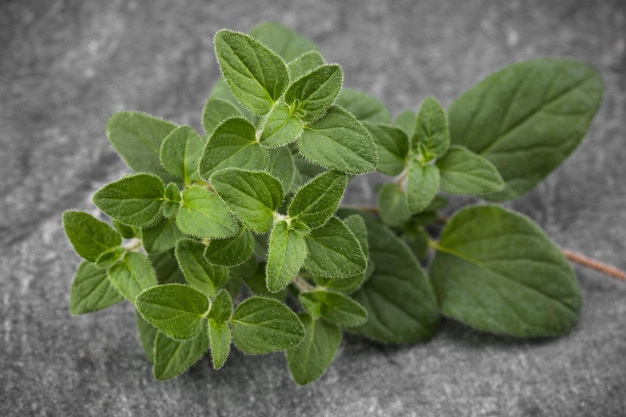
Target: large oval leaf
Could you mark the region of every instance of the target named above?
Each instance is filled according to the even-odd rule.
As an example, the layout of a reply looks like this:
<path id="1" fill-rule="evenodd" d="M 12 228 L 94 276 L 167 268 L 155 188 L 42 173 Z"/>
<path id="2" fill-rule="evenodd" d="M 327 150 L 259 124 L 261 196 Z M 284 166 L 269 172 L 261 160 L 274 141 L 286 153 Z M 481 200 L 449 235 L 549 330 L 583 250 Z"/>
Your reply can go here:
<path id="1" fill-rule="evenodd" d="M 595 70 L 579 62 L 561 59 L 538 59 L 511 65 L 492 74 L 455 100 L 448 110 L 450 131 L 452 143 L 464 146 L 484 157 L 493 163 L 505 181 L 505 189 L 490 195 L 490 199 L 498 201 L 513 199 L 526 193 L 555 168 L 578 146 L 601 102 L 603 87 L 602 79 Z"/>
<path id="2" fill-rule="evenodd" d="M 579 287 L 572 269 L 560 251 L 536 225 L 526 218 L 497 206 L 474 206 L 462 210 L 452 217 L 446 226 L 437 245 L 437 253 L 430 269 L 430 277 L 441 307 L 443 314 L 482 330 L 522 337 L 552 336 L 566 332 L 576 323 L 581 303 Z"/>

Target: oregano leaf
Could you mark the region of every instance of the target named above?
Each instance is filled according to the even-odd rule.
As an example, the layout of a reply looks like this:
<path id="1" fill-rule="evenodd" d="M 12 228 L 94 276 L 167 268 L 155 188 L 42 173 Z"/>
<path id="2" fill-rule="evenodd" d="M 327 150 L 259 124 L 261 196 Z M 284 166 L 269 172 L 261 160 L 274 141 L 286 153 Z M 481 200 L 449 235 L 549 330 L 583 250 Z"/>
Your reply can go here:
<path id="1" fill-rule="evenodd" d="M 201 138 L 191 126 L 185 125 L 176 128 L 164 139 L 160 149 L 160 160 L 163 167 L 166 171 L 176 176 L 181 178 L 186 185 L 198 179 L 198 165 L 203 152 L 204 144 Z"/>
<path id="2" fill-rule="evenodd" d="M 230 352 L 231 340 L 231 331 L 229 326 L 226 322 L 222 322 L 209 318 L 208 323 L 208 331 L 213 368 L 216 370 L 222 368 L 226 361 Z"/>
<path id="3" fill-rule="evenodd" d="M 354 235 L 344 224 L 341 220 L 332 216 L 324 225 L 311 231 L 305 238 L 306 248 L 308 254 L 304 263 L 304 268 L 316 276 L 332 278 L 347 278 L 365 271 L 367 260 L 359 243 Z"/>
<path id="4" fill-rule="evenodd" d="M 186 283 L 186 280 L 179 266 L 178 261 L 175 256 L 174 250 L 169 250 L 162 253 L 149 254 L 148 258 L 153 267 L 154 271 L 155 271 L 158 284 L 177 283 Z"/>
<path id="5" fill-rule="evenodd" d="M 240 228 L 225 204 L 217 195 L 200 186 L 193 185 L 183 191 L 182 196 L 182 202 L 176 217 L 176 221 L 178 226 L 181 231 L 192 236 L 205 237 L 217 239 L 230 237 L 235 235 Z"/>
<path id="6" fill-rule="evenodd" d="M 305 184 L 297 191 L 288 207 L 288 215 L 312 228 L 322 226 L 336 211 L 343 196 L 348 180 L 345 174 L 335 171 L 327 171 L 315 177 Z"/>
<path id="7" fill-rule="evenodd" d="M 101 310 L 123 301 L 123 297 L 111 284 L 108 279 L 106 270 L 98 267 L 92 263 L 87 261 L 82 261 L 78 267 L 73 280 L 70 292 L 70 314 L 75 315 L 84 314 Z"/>
<path id="8" fill-rule="evenodd" d="M 178 227 L 174 218 L 168 218 L 170 219 L 165 219 L 153 226 L 142 229 L 142 234 L 141 232 L 143 246 L 147 253 L 161 253 L 174 248 L 178 240 L 186 236 Z"/>
<path id="9" fill-rule="evenodd" d="M 275 211 L 281 204 L 283 197 L 283 190 L 280 181 L 268 173 L 261 171 L 250 171 L 234 168 L 229 168 L 214 173 L 210 178 L 211 184 L 220 196 L 224 200 L 239 219 L 247 226 L 258 233 L 265 233 L 272 225 Z"/>
<path id="10" fill-rule="evenodd" d="M 170 182 L 176 178 L 162 168 L 159 157 L 162 141 L 177 127 L 172 123 L 143 113 L 126 111 L 115 113 L 110 117 L 106 125 L 106 134 L 112 146 L 132 170 L 139 172 L 149 172 L 158 175 L 163 181 Z"/>
<path id="11" fill-rule="evenodd" d="M 373 171 L 376 167 L 378 158 L 375 144 L 367 131 L 356 118 L 347 111 L 337 106 L 331 106 L 323 117 L 305 125 L 304 131 L 298 140 L 298 148 L 301 154 L 308 160 L 327 168 L 349 173 L 365 173 Z"/>
<path id="12" fill-rule="evenodd" d="M 603 82 L 597 71 L 582 63 L 565 59 L 534 59 L 507 66 L 490 75 L 460 96 L 451 104 L 448 111 L 452 144 L 464 146 L 490 161 L 496 168 L 505 182 L 504 189 L 487 197 L 491 200 L 502 201 L 517 198 L 530 190 L 565 159 L 578 145 L 587 131 L 592 119 L 600 105 L 603 93 Z"/>
<path id="13" fill-rule="evenodd" d="M 294 159 L 288 146 L 272 149 L 269 152 L 269 163 L 267 168 L 267 172 L 280 181 L 285 194 L 290 191 L 295 178 L 296 170 Z"/>
<path id="14" fill-rule="evenodd" d="M 140 311 L 135 310 L 136 326 L 141 345 L 146 356 L 149 361 L 153 364 L 154 362 L 154 354 L 156 338 L 158 331 L 155 327 L 144 319 L 139 312 Z"/>
<path id="15" fill-rule="evenodd" d="M 383 183 L 378 189 L 378 210 L 381 220 L 387 225 L 396 227 L 400 226 L 409 220 L 411 216 L 409 209 L 405 192 L 395 183 Z"/>
<path id="16" fill-rule="evenodd" d="M 409 167 L 406 185 L 406 194 L 408 210 L 412 213 L 418 213 L 424 210 L 434 199 L 439 189 L 440 181 L 440 176 L 439 169 L 434 165 L 424 165 L 416 160 L 411 160 Z"/>
<path id="17" fill-rule="evenodd" d="M 111 217 L 131 226 L 143 227 L 153 225 L 162 217 L 160 212 L 164 197 L 164 183 L 157 177 L 151 174 L 142 173 L 125 176 L 114 182 L 107 184 L 95 193 L 92 200 L 98 208 Z"/>
<path id="18" fill-rule="evenodd" d="M 361 91 L 350 89 L 342 89 L 336 100 L 336 104 L 347 110 L 352 114 L 360 121 L 367 121 L 377 123 L 389 123 L 391 119 L 389 111 L 385 105 L 381 101 L 374 97 Z"/>
<path id="19" fill-rule="evenodd" d="M 251 297 L 240 303 L 235 310 L 229 322 L 231 325 L 233 342 L 242 352 L 253 355 L 264 354 L 291 348 L 298 345 L 303 339 L 305 333 L 303 325 L 296 314 L 281 302 L 273 299 L 258 297 Z"/>
<path id="20" fill-rule="evenodd" d="M 400 128 L 384 124 L 368 122 L 363 122 L 364 128 L 365 126 L 376 144 L 379 159 L 376 170 L 383 174 L 391 176 L 398 176 L 404 169 L 409 150 L 409 140 L 406 134 Z"/>
<path id="21" fill-rule="evenodd" d="M 416 124 L 417 112 L 410 110 L 404 110 L 398 114 L 394 120 L 393 123 L 394 126 L 401 129 L 407 136 L 407 138 L 412 138 L 414 135 Z"/>
<path id="22" fill-rule="evenodd" d="M 157 380 L 165 380 L 173 378 L 183 373 L 204 356 L 209 347 L 209 340 L 206 329 L 198 333 L 195 337 L 184 340 L 176 340 L 159 331 L 156 336 L 154 353 L 153 374 Z"/>
<path id="23" fill-rule="evenodd" d="M 155 272 L 146 256 L 140 253 L 134 252 L 128 252 L 121 261 L 110 267 L 107 272 L 111 284 L 129 301 L 134 305 L 138 295 L 144 290 L 156 286 L 157 282 Z"/>
<path id="24" fill-rule="evenodd" d="M 232 315 L 233 305 L 231 297 L 227 291 L 221 288 L 216 294 L 211 303 L 211 306 L 209 311 L 208 318 L 218 322 L 226 322 L 230 319 Z"/>
<path id="25" fill-rule="evenodd" d="M 224 29 L 217 32 L 214 39 L 215 51 L 222 72 L 235 97 L 256 114 L 262 115 L 268 112 L 274 103 L 283 93 L 289 81 L 289 77 L 285 63 L 282 58 L 249 35 Z"/>
<path id="26" fill-rule="evenodd" d="M 580 290 L 572 269 L 560 251 L 549 239 L 541 229 L 524 216 L 497 206 L 472 206 L 459 211 L 448 221 L 436 246 L 437 251 L 429 272 L 443 314 L 482 330 L 521 337 L 555 336 L 569 331 L 577 321 L 581 300 Z"/>
<path id="27" fill-rule="evenodd" d="M 63 213 L 62 220 L 65 233 L 77 254 L 83 258 L 91 262 L 95 262 L 102 254 L 121 245 L 122 240 L 120 234 L 114 230 L 107 224 L 97 219 L 91 215 L 85 212 L 69 210 Z"/>
<path id="28" fill-rule="evenodd" d="M 461 146 L 453 145 L 443 157 L 437 160 L 436 165 L 440 173 L 440 186 L 443 191 L 453 194 L 474 195 L 480 196 L 501 190 L 504 186 L 504 183 L 496 168 L 486 159 L 476 154 Z"/>
<path id="29" fill-rule="evenodd" d="M 260 262 L 255 272 L 244 277 L 244 282 L 252 294 L 269 298 L 273 298 L 279 301 L 284 301 L 286 293 L 286 288 L 277 292 L 271 292 L 267 289 L 265 273 L 266 267 L 266 262 Z"/>
<path id="30" fill-rule="evenodd" d="M 290 143 L 296 140 L 303 132 L 303 123 L 283 100 L 279 100 L 272 108 L 268 114 L 260 134 L 259 143 L 267 147 L 279 147 Z"/>
<path id="31" fill-rule="evenodd" d="M 305 332 L 304 338 L 301 343 L 294 347 L 286 350 L 286 357 L 290 373 L 294 381 L 300 385 L 305 385 L 321 377 L 333 361 L 342 339 L 341 329 L 337 325 L 321 320 L 314 320 L 307 314 L 300 314 L 299 317 L 304 326 Z"/>
<path id="32" fill-rule="evenodd" d="M 239 233 L 235 236 L 231 238 L 219 240 L 211 240 L 204 252 L 205 258 L 211 263 L 215 265 L 232 266 L 240 265 L 250 258 L 253 254 L 255 242 L 252 234 L 249 229 L 242 227 Z"/>
<path id="33" fill-rule="evenodd" d="M 118 246 L 105 252 L 100 255 L 95 262 L 95 265 L 100 268 L 106 269 L 119 261 L 123 257 L 126 252 L 125 248 L 121 246 Z"/>
<path id="34" fill-rule="evenodd" d="M 296 58 L 305 52 L 318 50 L 317 46 L 310 40 L 301 34 L 289 28 L 274 22 L 265 22 L 255 27 L 249 31 L 250 35 L 270 48 L 286 60 L 290 61 Z"/>
<path id="35" fill-rule="evenodd" d="M 302 120 L 311 121 L 321 117 L 332 104 L 339 93 L 343 82 L 343 74 L 340 66 L 335 64 L 330 64 L 321 66 L 308 73 L 301 78 L 291 84 L 287 89 L 284 96 L 286 104 L 294 107 L 294 113 L 298 115 Z"/>
<path id="36" fill-rule="evenodd" d="M 270 292 L 277 292 L 283 289 L 290 283 L 300 270 L 307 255 L 307 248 L 302 234 L 290 226 L 284 219 L 275 224 L 271 232 L 269 240 L 269 249 L 266 270 L 266 281 L 267 287 Z"/>
<path id="37" fill-rule="evenodd" d="M 442 157 L 446 152 L 450 144 L 450 139 L 447 115 L 445 111 L 434 97 L 427 97 L 421 104 L 417 116 L 414 131 L 410 141 L 412 150 L 417 151 L 418 144 L 424 145 L 428 151 L 436 157 Z"/>
<path id="38" fill-rule="evenodd" d="M 264 170 L 268 163 L 268 151 L 257 142 L 254 126 L 246 119 L 239 117 L 233 117 L 226 120 L 216 127 L 205 148 L 199 166 L 199 173 L 202 178 L 208 179 L 211 174 L 221 169 L 232 167 L 253 170 Z"/>
<path id="39" fill-rule="evenodd" d="M 203 109 L 202 116 L 202 126 L 207 138 L 211 137 L 216 127 L 226 119 L 233 117 L 243 117 L 242 113 L 236 105 L 224 99 L 212 96 L 210 96 L 207 100 Z"/>
<path id="40" fill-rule="evenodd" d="M 206 331 L 204 318 L 209 309 L 209 302 L 207 297 L 201 292 L 187 285 L 175 284 L 164 284 L 144 290 L 136 299 L 136 306 L 144 318 L 162 332 L 171 338 L 181 340 L 192 339 L 201 332 Z"/>
<path id="41" fill-rule="evenodd" d="M 200 242 L 189 239 L 181 239 L 176 243 L 175 255 L 181 269 L 188 284 L 197 290 L 210 297 L 214 296 L 217 290 L 228 282 L 228 269 L 222 266 L 214 265 L 209 262 L 204 256 L 206 246 Z"/>
<path id="42" fill-rule="evenodd" d="M 325 290 L 315 290 L 304 292 L 299 294 L 298 299 L 302 305 L 314 319 L 320 318 L 342 326 L 354 327 L 362 324 L 367 321 L 367 311 L 355 301 L 343 294 L 336 292 Z"/>
<path id="43" fill-rule="evenodd" d="M 302 54 L 289 62 L 287 66 L 291 81 L 292 80 L 298 80 L 310 72 L 325 64 L 324 59 L 318 51 L 309 51 Z"/>

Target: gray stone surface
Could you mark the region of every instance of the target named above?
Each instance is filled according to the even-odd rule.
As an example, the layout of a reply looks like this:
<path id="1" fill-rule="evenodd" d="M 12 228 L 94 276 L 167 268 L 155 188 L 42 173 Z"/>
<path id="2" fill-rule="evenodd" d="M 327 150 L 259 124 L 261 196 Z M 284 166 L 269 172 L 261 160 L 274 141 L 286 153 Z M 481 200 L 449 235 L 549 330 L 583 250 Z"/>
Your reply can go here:
<path id="1" fill-rule="evenodd" d="M 318 42 L 328 59 L 343 64 L 347 86 L 360 88 L 383 99 L 395 113 L 406 107 L 416 108 L 426 95 L 437 95 L 444 104 L 492 70 L 518 60 L 542 56 L 560 56 L 581 59 L 598 68 L 606 83 L 606 98 L 585 142 L 545 183 L 512 205 L 542 225 L 558 244 L 626 268 L 626 186 L 624 164 L 626 157 L 626 6 L 623 0 L 605 1 L 365 0 L 269 1 L 152 1 L 6 0 L 0 3 L 0 368 L 0 415 L 5 416 L 205 416 L 626 416 L 626 284 L 577 267 L 585 301 L 579 324 L 569 335 L 555 340 L 521 342 L 479 333 L 447 320 L 429 343 L 406 347 L 384 347 L 356 337 L 346 337 L 334 365 L 319 382 L 300 388 L 291 382 L 282 355 L 251 357 L 234 352 L 224 369 L 214 373 L 205 359 L 183 376 L 168 382 L 155 382 L 135 335 L 134 318 L 128 304 L 82 317 L 69 317 L 68 292 L 78 259 L 62 234 L 60 212 L 70 208 L 91 210 L 90 193 L 127 170 L 106 142 L 104 125 L 112 111 L 135 109 L 199 127 L 200 110 L 218 71 L 212 52 L 212 35 L 222 27 L 244 30 L 267 18 L 293 27 Z M 361 181 L 351 189 L 350 202 L 368 202 L 373 196 Z"/>

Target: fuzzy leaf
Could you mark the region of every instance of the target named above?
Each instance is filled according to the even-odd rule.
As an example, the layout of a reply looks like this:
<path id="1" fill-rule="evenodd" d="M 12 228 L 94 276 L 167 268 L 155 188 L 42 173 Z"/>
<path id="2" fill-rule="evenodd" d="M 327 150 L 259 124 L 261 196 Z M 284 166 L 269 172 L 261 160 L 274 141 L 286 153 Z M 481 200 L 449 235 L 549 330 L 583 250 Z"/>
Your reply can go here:
<path id="1" fill-rule="evenodd" d="M 379 224 L 373 218 L 364 216 L 368 229 L 368 239 L 370 250 L 370 259 L 375 263 L 375 269 L 372 275 L 351 297 L 367 310 L 369 319 L 366 323 L 350 330 L 385 343 L 414 343 L 431 338 L 439 322 L 439 311 L 436 298 L 425 274 L 407 246 L 388 228 Z"/>
<path id="2" fill-rule="evenodd" d="M 298 190 L 292 200 L 288 208 L 288 214 L 292 218 L 302 222 L 311 228 L 315 228 L 324 224 L 336 211 L 346 188 L 348 180 L 345 174 L 334 171 L 327 171 L 315 177 Z"/>
<path id="3" fill-rule="evenodd" d="M 201 292 L 187 285 L 175 284 L 164 284 L 143 291 L 137 298 L 136 305 L 139 311 L 145 319 L 169 337 L 180 340 L 192 339 L 201 332 L 205 330 L 204 318 L 209 309 L 209 302 L 207 297 Z"/>
<path id="4" fill-rule="evenodd" d="M 300 385 L 305 385 L 321 377 L 333 361 L 340 344 L 342 337 L 341 329 L 337 325 L 321 320 L 314 320 L 307 314 L 300 314 L 299 317 L 304 326 L 305 334 L 303 341 L 295 347 L 286 350 L 286 357 L 290 373 L 295 382 Z"/>
<path id="5" fill-rule="evenodd" d="M 301 233 L 288 225 L 286 221 L 283 220 L 276 223 L 271 232 L 269 242 L 269 251 L 266 269 L 266 281 L 267 287 L 270 292 L 278 292 L 287 286 L 293 279 L 300 270 L 307 255 L 307 250 L 304 238 Z"/>
<path id="6" fill-rule="evenodd" d="M 233 117 L 243 117 L 242 113 L 236 105 L 224 99 L 210 96 L 205 104 L 202 115 L 202 126 L 207 137 L 211 137 L 216 127 L 226 119 Z"/>
<path id="7" fill-rule="evenodd" d="M 287 147 L 281 147 L 273 149 L 269 150 L 270 157 L 267 172 L 276 178 L 281 182 L 282 188 L 285 193 L 290 192 L 296 172 L 296 169 L 293 157 L 289 148 Z"/>
<path id="8" fill-rule="evenodd" d="M 367 321 L 367 311 L 359 304 L 350 298 L 340 293 L 324 290 L 317 290 L 300 293 L 298 298 L 302 305 L 314 319 L 321 318 L 341 326 L 346 326 L 351 327 L 361 325 Z"/>
<path id="9" fill-rule="evenodd" d="M 182 203 L 177 215 L 176 220 L 178 226 L 181 231 L 192 236 L 205 237 L 217 239 L 230 237 L 235 235 L 239 229 L 237 223 L 223 201 L 215 194 L 199 186 L 193 185 L 183 191 L 182 196 Z"/>
<path id="10" fill-rule="evenodd" d="M 404 110 L 398 114 L 393 123 L 394 126 L 401 129 L 407 136 L 407 138 L 412 138 L 414 134 L 416 125 L 417 113 L 411 110 Z"/>
<path id="11" fill-rule="evenodd" d="M 143 318 L 139 312 L 135 309 L 136 322 L 136 326 L 138 333 L 139 339 L 145 354 L 148 359 L 151 363 L 154 363 L 154 351 L 157 333 L 158 333 L 158 330 Z"/>
<path id="12" fill-rule="evenodd" d="M 264 171 L 247 171 L 235 168 L 220 170 L 212 175 L 210 179 L 212 185 L 221 197 L 246 226 L 258 233 L 265 233 L 272 225 L 275 211 L 281 204 L 283 197 L 283 191 L 280 181 Z"/>
<path id="13" fill-rule="evenodd" d="M 391 176 L 397 176 L 404 170 L 405 164 L 409 149 L 409 141 L 407 136 L 400 128 L 389 125 L 367 122 L 362 123 L 367 129 L 376 144 L 379 159 L 377 169 L 380 173 Z"/>
<path id="14" fill-rule="evenodd" d="M 282 58 L 249 35 L 228 30 L 220 30 L 215 36 L 214 42 L 216 55 L 222 72 L 235 97 L 256 114 L 262 115 L 268 112 L 274 103 L 283 93 L 289 81 L 288 71 Z"/>
<path id="15" fill-rule="evenodd" d="M 150 174 L 141 173 L 126 176 L 103 187 L 94 194 L 93 199 L 94 204 L 106 214 L 115 219 L 132 226 L 143 227 L 153 225 L 162 217 L 160 211 L 164 198 L 164 183 L 157 177 Z"/>
<path id="16" fill-rule="evenodd" d="M 109 119 L 106 126 L 106 134 L 112 146 L 129 166 L 136 172 L 149 172 L 158 175 L 163 181 L 168 182 L 175 180 L 174 176 L 165 171 L 161 165 L 159 156 L 162 142 L 177 126 L 169 122 L 140 112 L 119 112 L 112 115 Z"/>
<path id="17" fill-rule="evenodd" d="M 321 66 L 307 74 L 290 85 L 285 93 L 285 101 L 287 105 L 294 107 L 294 113 L 298 115 L 302 120 L 310 121 L 321 117 L 332 104 L 339 93 L 343 82 L 343 74 L 339 65 L 333 64 Z"/>
<path id="18" fill-rule="evenodd" d="M 306 270 L 319 277 L 338 278 L 347 278 L 365 271 L 367 264 L 367 260 L 359 243 L 353 233 L 346 227 L 342 221 L 335 217 L 331 217 L 323 226 L 313 230 L 305 237 L 306 247 L 308 254 L 304 264 Z"/>
<path id="19" fill-rule="evenodd" d="M 261 133 L 259 141 L 263 146 L 270 147 L 279 147 L 295 141 L 303 132 L 303 125 L 300 119 L 294 115 L 292 111 L 286 103 L 281 100 L 276 103 L 269 113 L 264 123 Z"/>
<path id="20" fill-rule="evenodd" d="M 232 266 L 236 266 L 242 264 L 252 256 L 255 244 L 253 236 L 249 229 L 243 227 L 238 235 L 229 239 L 217 240 L 212 240 L 206 248 L 204 254 L 205 258 L 211 263 L 215 265 Z"/>
<path id="21" fill-rule="evenodd" d="M 579 62 L 562 59 L 537 59 L 510 65 L 490 75 L 455 100 L 448 110 L 452 143 L 464 146 L 488 160 L 495 166 L 505 182 L 505 186 L 502 191 L 489 195 L 489 199 L 496 201 L 510 200 L 525 194 L 563 161 L 580 143 L 601 103 L 603 88 L 602 80 L 595 70 Z"/>
<path id="22" fill-rule="evenodd" d="M 412 149 L 416 151 L 419 144 L 424 145 L 428 151 L 436 157 L 442 157 L 446 152 L 450 144 L 450 139 L 447 116 L 445 111 L 434 97 L 427 97 L 421 104 L 419 111 L 417 115 L 414 133 L 410 140 Z"/>
<path id="23" fill-rule="evenodd" d="M 165 219 L 153 226 L 142 229 L 142 241 L 144 249 L 151 254 L 164 252 L 173 248 L 178 240 L 186 236 L 178 227 L 173 217 L 169 219 Z"/>
<path id="24" fill-rule="evenodd" d="M 375 144 L 367 131 L 356 118 L 345 110 L 337 106 L 331 106 L 323 117 L 306 125 L 303 133 L 298 140 L 298 148 L 300 152 L 306 159 L 330 169 L 351 173 L 366 173 L 375 170 L 378 159 Z"/>
<path id="25" fill-rule="evenodd" d="M 109 268 L 107 274 L 112 285 L 129 301 L 134 304 L 137 297 L 143 290 L 156 286 L 157 282 L 155 272 L 146 256 L 136 252 L 128 252 L 121 261 Z"/>
<path id="26" fill-rule="evenodd" d="M 62 220 L 65 232 L 76 253 L 83 258 L 91 262 L 95 262 L 101 255 L 121 245 L 122 240 L 120 235 L 107 224 L 97 219 L 91 215 L 85 212 L 75 211 L 67 211 L 63 213 Z"/>
<path id="27" fill-rule="evenodd" d="M 230 352 L 231 340 L 231 333 L 230 328 L 226 322 L 219 322 L 209 318 L 208 323 L 208 328 L 210 345 L 213 368 L 217 370 L 223 366 L 227 359 Z"/>
<path id="28" fill-rule="evenodd" d="M 199 167 L 200 176 L 205 179 L 209 178 L 211 174 L 225 168 L 234 167 L 252 170 L 264 170 L 268 163 L 268 151 L 257 142 L 254 126 L 246 119 L 239 117 L 234 117 L 224 121 L 215 129 L 206 146 Z"/>
<path id="29" fill-rule="evenodd" d="M 189 239 L 182 239 L 177 242 L 175 254 L 182 271 L 188 284 L 197 290 L 210 297 L 214 296 L 218 288 L 222 287 L 228 280 L 228 269 L 222 266 L 217 266 L 210 263 L 205 259 L 204 254 L 206 246 L 200 242 Z"/>
<path id="30" fill-rule="evenodd" d="M 307 38 L 301 34 L 291 29 L 274 22 L 265 22 L 255 27 L 249 32 L 251 36 L 263 43 L 286 60 L 290 61 L 296 58 L 305 52 L 318 50 L 317 46 Z"/>
<path id="31" fill-rule="evenodd" d="M 304 328 L 297 315 L 281 302 L 272 299 L 259 297 L 250 297 L 238 305 L 230 321 L 232 329 L 232 336 L 234 344 L 243 352 L 247 354 L 264 354 L 282 350 L 296 346 L 302 341 L 305 333 Z"/>
<path id="32" fill-rule="evenodd" d="M 72 283 L 70 294 L 70 313 L 73 315 L 78 315 L 98 311 L 123 301 L 123 297 L 111 284 L 107 277 L 107 271 L 94 265 L 94 264 L 83 260 L 78 267 Z"/>
<path id="33" fill-rule="evenodd" d="M 162 165 L 165 170 L 174 175 L 181 178 L 187 185 L 198 178 L 198 164 L 203 152 L 204 145 L 201 138 L 192 127 L 185 125 L 174 129 L 164 140 L 160 149 L 160 160 Z"/>
<path id="34" fill-rule="evenodd" d="M 483 195 L 501 190 L 504 186 L 504 182 L 495 167 L 486 159 L 474 153 L 463 147 L 457 145 L 453 145 L 443 158 L 437 160 L 436 165 L 440 172 L 440 186 L 443 191 L 454 194 L 473 195 Z"/>
<path id="35" fill-rule="evenodd" d="M 363 92 L 350 89 L 343 89 L 337 98 L 336 104 L 342 107 L 351 113 L 360 121 L 367 121 L 377 123 L 389 123 L 391 118 L 389 111 L 385 105 L 378 99 Z"/>
<path id="36" fill-rule="evenodd" d="M 301 78 L 312 71 L 325 64 L 324 59 L 320 53 L 316 51 L 308 51 L 299 56 L 288 63 L 288 70 L 291 80 L 297 80 Z"/>
<path id="37" fill-rule="evenodd" d="M 228 292 L 222 289 L 223 290 L 218 291 L 213 300 L 210 308 L 208 318 L 218 322 L 226 322 L 230 319 L 232 315 L 233 305 L 232 300 Z"/>
<path id="38" fill-rule="evenodd" d="M 154 356 L 153 373 L 157 380 L 165 380 L 173 378 L 183 373 L 204 356 L 209 347 L 209 340 L 206 329 L 198 333 L 195 337 L 184 340 L 176 340 L 169 337 L 162 332 L 158 332 L 156 336 Z"/>
<path id="39" fill-rule="evenodd" d="M 174 250 L 169 250 L 165 252 L 156 254 L 150 254 L 148 257 L 156 274 L 156 277 L 159 284 L 178 283 L 186 283 L 185 277 L 179 267 L 178 261 L 175 256 Z"/>
<path id="40" fill-rule="evenodd" d="M 581 300 L 580 290 L 572 269 L 560 251 L 549 239 L 541 229 L 525 217 L 497 206 L 474 206 L 461 210 L 449 220 L 436 247 L 437 252 L 430 269 L 430 276 L 443 314 L 485 331 L 522 337 L 554 336 L 569 331 L 577 321 Z"/>
<path id="41" fill-rule="evenodd" d="M 424 210 L 434 199 L 439 188 L 440 178 L 439 169 L 433 165 L 422 165 L 418 160 L 412 160 L 410 164 L 408 173 L 406 195 L 408 208 L 411 213 L 418 213 Z"/>
<path id="42" fill-rule="evenodd" d="M 381 220 L 387 225 L 397 227 L 409 220 L 411 216 L 407 202 L 407 197 L 397 184 L 393 183 L 383 183 L 378 189 L 378 209 Z"/>

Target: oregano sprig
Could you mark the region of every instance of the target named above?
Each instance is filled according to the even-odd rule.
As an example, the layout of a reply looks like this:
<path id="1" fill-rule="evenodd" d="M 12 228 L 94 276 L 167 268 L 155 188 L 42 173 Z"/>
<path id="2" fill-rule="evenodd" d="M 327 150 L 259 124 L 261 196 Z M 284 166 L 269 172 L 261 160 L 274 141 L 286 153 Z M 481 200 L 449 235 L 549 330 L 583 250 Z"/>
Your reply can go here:
<path id="1" fill-rule="evenodd" d="M 434 335 L 442 315 L 484 331 L 519 337 L 559 336 L 571 330 L 578 318 L 581 301 L 579 285 L 564 255 L 529 218 L 493 204 L 475 204 L 459 210 L 444 225 L 440 220 L 447 193 L 504 202 L 525 194 L 566 158 L 581 141 L 601 101 L 603 86 L 598 73 L 583 63 L 560 59 L 538 59 L 506 66 L 461 95 L 446 110 L 432 95 L 393 118 L 383 102 L 363 92 L 343 88 L 344 75 L 340 65 L 326 62 L 316 45 L 295 31 L 267 22 L 246 34 L 225 29 L 215 34 L 214 49 L 222 75 L 212 90 L 200 115 L 203 132 L 138 112 L 119 112 L 110 117 L 105 129 L 110 143 L 134 172 L 100 188 L 92 200 L 111 222 L 74 209 L 63 213 L 63 225 L 69 241 L 81 259 L 70 292 L 70 313 L 81 314 L 97 311 L 127 300 L 137 311 L 137 330 L 157 380 L 177 377 L 209 352 L 214 370 L 225 366 L 232 345 L 248 355 L 284 351 L 291 376 L 300 385 L 319 379 L 335 358 L 345 330 L 383 343 L 410 344 L 427 340 Z M 340 204 L 352 178 L 376 170 L 388 179 L 378 186 L 378 207 L 372 210 L 343 209 Z"/>

